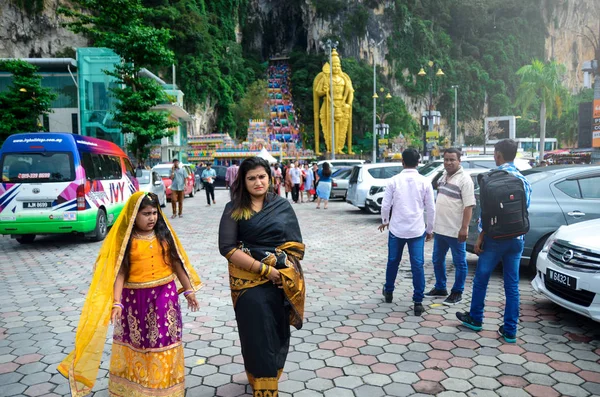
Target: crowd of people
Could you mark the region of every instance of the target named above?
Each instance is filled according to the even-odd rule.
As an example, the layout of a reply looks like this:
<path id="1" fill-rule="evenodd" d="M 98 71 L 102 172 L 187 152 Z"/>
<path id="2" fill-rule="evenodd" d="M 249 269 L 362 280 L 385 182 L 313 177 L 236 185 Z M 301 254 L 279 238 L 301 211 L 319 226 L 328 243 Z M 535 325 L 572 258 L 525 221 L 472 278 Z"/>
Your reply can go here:
<path id="1" fill-rule="evenodd" d="M 94 267 L 94 275 L 84 305 L 75 340 L 75 348 L 59 366 L 59 371 L 68 378 L 72 394 L 79 396 L 90 393 L 97 377 L 109 322 L 114 324 L 108 388 L 112 396 L 184 396 L 185 369 L 182 336 L 182 315 L 178 297 L 181 293 L 190 310 L 198 310 L 199 304 L 196 295 L 202 284 L 175 232 L 160 209 L 158 197 L 151 193 L 137 192 L 129 199 L 102 246 Z M 230 201 L 225 207 L 220 221 L 218 250 L 228 263 L 230 287 L 246 374 L 256 396 L 277 395 L 279 382 L 290 346 L 290 326 L 300 329 L 303 325 L 306 284 L 301 264 L 305 249 L 294 207 L 279 189 L 284 185 L 286 197 L 291 193 L 293 203 L 302 203 L 305 191 L 307 201 L 323 202 L 326 209 L 331 189 L 331 169 L 327 162 L 322 166 L 294 163 L 272 166 L 263 158 L 253 157 L 231 166 L 228 179 Z M 404 246 L 408 246 L 413 282 L 414 315 L 419 316 L 425 311 L 422 303 L 425 298 L 446 297 L 444 304 L 451 305 L 461 302 L 467 274 L 465 243 L 475 201 L 473 183 L 460 166 L 461 151 L 450 148 L 444 152 L 445 173 L 438 184 L 438 196 L 435 202 L 431 182 L 417 172 L 419 153 L 413 149 L 403 151 L 403 171 L 388 181 L 382 206 L 380 232 L 389 228 L 386 280 L 382 292 L 386 303 L 392 302 L 396 278 Z M 531 187 L 513 165 L 517 146 L 511 139 L 496 143 L 494 156 L 499 169 L 484 175 L 480 181 L 482 213 L 475 250 L 479 255 L 469 312 L 458 312 L 457 317 L 464 326 L 476 331 L 482 330 L 485 296 L 490 274 L 501 259 L 504 264 L 504 283 L 506 295 L 504 323 L 498 331 L 507 343 L 515 343 L 519 311 L 518 268 L 521 255 Z M 424 243 L 433 239 L 433 256 L 436 284 L 425 294 Z M 452 253 L 456 276 L 449 297 L 447 292 L 445 260 L 448 250 Z M 209 183 L 213 175 L 208 164 L 201 178 Z M 493 189 L 502 185 L 502 195 Z"/>

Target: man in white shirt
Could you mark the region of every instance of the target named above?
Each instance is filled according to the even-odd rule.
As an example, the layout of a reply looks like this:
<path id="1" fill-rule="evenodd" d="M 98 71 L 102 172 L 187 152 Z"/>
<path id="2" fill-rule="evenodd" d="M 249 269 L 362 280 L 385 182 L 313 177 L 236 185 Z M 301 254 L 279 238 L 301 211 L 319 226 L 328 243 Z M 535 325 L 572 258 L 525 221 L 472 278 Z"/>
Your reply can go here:
<path id="1" fill-rule="evenodd" d="M 290 169 L 289 171 L 291 176 L 292 188 L 292 199 L 294 203 L 298 203 L 299 195 L 300 184 L 302 183 L 301 178 L 301 173 L 298 162 L 290 164 Z"/>
<path id="2" fill-rule="evenodd" d="M 445 150 L 443 158 L 445 171 L 438 183 L 438 192 L 436 204 L 436 215 L 434 229 L 434 245 L 432 258 L 436 282 L 434 288 L 425 295 L 429 297 L 444 297 L 448 295 L 446 285 L 446 256 L 449 250 L 451 251 L 455 272 L 455 279 L 450 296 L 442 302 L 446 305 L 453 305 L 461 301 L 468 269 L 466 257 L 466 241 L 468 234 L 468 226 L 471 220 L 473 207 L 476 205 L 473 182 L 470 176 L 464 172 L 461 166 L 461 152 L 455 148 L 450 148 Z"/>
<path id="3" fill-rule="evenodd" d="M 414 289 L 413 298 L 415 315 L 420 316 L 424 310 L 422 303 L 424 295 L 425 284 L 424 265 L 424 242 L 431 240 L 435 217 L 435 210 L 433 189 L 430 181 L 418 173 L 417 168 L 420 156 L 415 149 L 407 149 L 402 153 L 403 171 L 389 180 L 386 188 L 381 210 L 382 222 L 378 229 L 382 232 L 389 226 L 388 253 L 388 258 L 386 274 L 386 282 L 383 288 L 382 293 L 387 303 L 392 303 L 395 282 L 403 252 L 404 246 L 408 245 Z M 424 223 L 424 210 L 426 210 L 427 224 Z M 393 216 L 391 212 L 393 206 Z"/>

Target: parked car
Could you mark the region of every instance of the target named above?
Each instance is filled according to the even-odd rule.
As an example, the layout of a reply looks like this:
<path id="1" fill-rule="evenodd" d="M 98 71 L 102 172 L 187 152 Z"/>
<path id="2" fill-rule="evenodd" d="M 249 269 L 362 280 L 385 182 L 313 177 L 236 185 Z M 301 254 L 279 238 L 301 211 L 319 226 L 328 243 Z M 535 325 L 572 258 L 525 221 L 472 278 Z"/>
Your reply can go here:
<path id="1" fill-rule="evenodd" d="M 215 188 L 218 187 L 226 187 L 225 179 L 226 175 L 227 167 L 225 166 L 217 165 L 213 165 L 212 167 L 216 172 L 217 176 L 213 182 Z M 203 170 L 207 167 L 201 167 L 195 170 L 196 174 L 200 180 L 200 183 L 203 183 L 201 179 L 201 177 Z M 202 189 L 204 188 L 202 184 Z"/>
<path id="2" fill-rule="evenodd" d="M 203 188 L 203 186 L 200 175 L 197 173 L 197 169 L 195 165 L 191 164 L 185 164 L 185 166 L 189 167 L 189 168 L 192 173 L 193 178 L 194 176 L 194 193 L 198 192 L 199 191 Z"/>
<path id="3" fill-rule="evenodd" d="M 0 195 L 0 235 L 10 235 L 22 244 L 32 243 L 37 235 L 60 234 L 80 234 L 99 241 L 104 239 L 110 227 L 118 217 L 125 203 L 139 187 L 132 164 L 126 154 L 115 143 L 86 136 L 74 135 L 70 133 L 35 133 L 11 134 L 4 142 L 0 151 L 0 168 L 1 172 Z"/>
<path id="4" fill-rule="evenodd" d="M 596 321 L 600 321 L 600 218 L 567 226 L 562 226 L 549 237 L 539 253 L 536 265 L 537 270 L 535 279 L 531 282 L 534 290 L 541 293 L 560 306 L 590 318 Z"/>
<path id="5" fill-rule="evenodd" d="M 378 209 L 376 203 L 379 201 L 374 196 L 384 190 L 388 179 L 396 175 L 401 172 L 403 168 L 400 163 L 379 163 L 375 164 L 363 164 L 354 166 L 349 179 L 346 201 L 351 204 L 366 212 L 374 214 L 380 212 L 380 203 Z M 366 201 L 369 197 L 369 202 Z"/>
<path id="6" fill-rule="evenodd" d="M 528 179 L 532 186 L 532 192 L 529 212 L 530 230 L 525 236 L 525 245 L 521 262 L 521 266 L 527 266 L 531 269 L 535 269 L 536 260 L 548 237 L 561 226 L 568 225 L 592 219 L 600 218 L 600 165 L 560 165 L 559 166 L 539 167 L 523 171 L 523 175 Z M 475 194 L 477 201 L 470 226 L 466 249 L 470 252 L 474 252 L 474 245 L 479 234 L 477 225 L 480 214 L 479 199 L 479 192 L 476 188 Z"/>
<path id="7" fill-rule="evenodd" d="M 349 179 L 352 170 L 351 166 L 338 169 L 335 173 L 332 174 L 332 183 L 331 198 L 343 198 L 345 201 L 347 192 Z"/>
<path id="8" fill-rule="evenodd" d="M 461 164 L 464 169 L 489 169 L 496 168 L 495 160 L 493 156 L 461 156 Z M 433 180 L 433 179 L 439 172 L 444 170 L 443 163 L 443 159 L 439 160 L 436 160 L 418 168 L 418 172 L 422 175 L 427 177 Z M 531 169 L 531 166 L 528 160 L 521 158 L 516 158 L 514 164 L 521 171 Z"/>
<path id="9" fill-rule="evenodd" d="M 166 188 L 162 179 L 160 175 L 156 171 L 143 169 L 136 169 L 136 176 L 138 180 L 139 186 L 139 191 L 151 192 L 157 195 L 160 203 L 161 207 L 165 207 L 167 200 Z"/>
<path id="10" fill-rule="evenodd" d="M 168 163 L 164 164 L 159 164 L 153 167 L 152 170 L 157 172 L 161 177 L 166 188 L 167 199 L 170 200 L 171 194 L 171 182 L 172 184 L 171 176 L 172 164 Z M 189 197 L 193 197 L 195 192 L 194 189 L 194 183 L 195 178 L 194 174 L 189 166 L 183 164 L 179 165 L 186 171 L 186 179 L 184 189 L 184 196 L 189 194 Z"/>

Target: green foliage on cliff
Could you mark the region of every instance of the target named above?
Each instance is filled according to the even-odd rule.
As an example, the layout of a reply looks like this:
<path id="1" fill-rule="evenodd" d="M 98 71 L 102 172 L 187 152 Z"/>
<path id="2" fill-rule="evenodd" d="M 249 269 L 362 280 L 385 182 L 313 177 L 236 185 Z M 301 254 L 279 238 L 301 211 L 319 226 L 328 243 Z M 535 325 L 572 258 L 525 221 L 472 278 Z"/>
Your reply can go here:
<path id="1" fill-rule="evenodd" d="M 12 74 L 12 81 L 7 90 L 0 92 L 0 137 L 1 143 L 10 135 L 16 133 L 41 131 L 40 116 L 51 112 L 51 104 L 57 95 L 50 89 L 41 87 L 41 77 L 37 72 L 37 67 L 19 59 L 9 61 L 0 61 L 0 72 L 6 72 Z"/>
<path id="2" fill-rule="evenodd" d="M 175 63 L 177 67 L 177 84 L 185 94 L 184 100 L 187 110 L 193 113 L 199 105 L 214 105 L 217 113 L 216 130 L 234 133 L 239 127 L 231 108 L 243 95 L 248 85 L 256 79 L 255 62 L 244 58 L 241 47 L 236 41 L 236 26 L 241 18 L 241 13 L 245 12 L 246 0 L 143 0 L 143 5 L 150 10 L 148 21 L 155 26 L 171 30 L 171 38 L 169 45 L 175 55 Z M 166 74 L 171 74 L 167 69 Z"/>

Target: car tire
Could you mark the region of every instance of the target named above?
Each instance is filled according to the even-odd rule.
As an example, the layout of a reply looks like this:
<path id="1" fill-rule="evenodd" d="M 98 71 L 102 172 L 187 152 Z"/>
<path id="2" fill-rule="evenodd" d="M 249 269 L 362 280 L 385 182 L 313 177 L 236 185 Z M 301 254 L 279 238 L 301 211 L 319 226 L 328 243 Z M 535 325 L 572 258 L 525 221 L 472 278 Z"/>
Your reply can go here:
<path id="1" fill-rule="evenodd" d="M 535 245 L 528 265 L 525 270 L 526 270 L 526 274 L 530 275 L 534 275 L 537 271 L 537 259 L 544 245 L 551 234 L 548 234 L 540 239 Z"/>
<path id="2" fill-rule="evenodd" d="M 21 244 L 30 244 L 35 240 L 36 236 L 35 234 L 26 234 L 24 235 L 20 235 L 16 237 L 17 242 Z"/>
<path id="3" fill-rule="evenodd" d="M 365 212 L 369 213 L 370 214 L 377 215 L 375 214 L 380 214 L 380 210 L 379 210 L 368 205 L 367 205 L 363 208 L 365 208 Z"/>
<path id="4" fill-rule="evenodd" d="M 99 209 L 97 214 L 96 225 L 94 232 L 94 236 L 92 238 L 93 241 L 103 241 L 106 236 L 108 232 L 108 228 L 107 217 L 106 213 L 103 209 Z"/>

